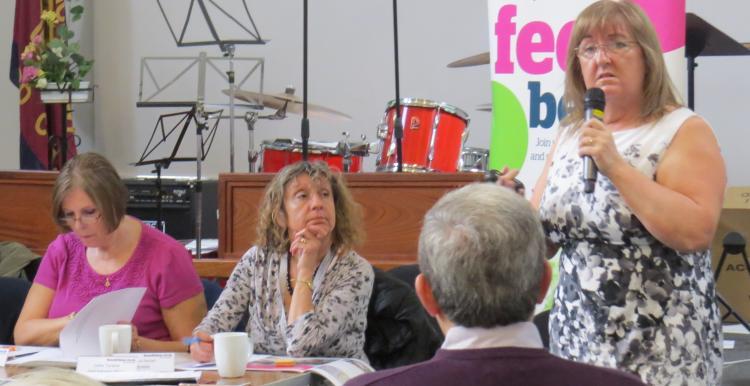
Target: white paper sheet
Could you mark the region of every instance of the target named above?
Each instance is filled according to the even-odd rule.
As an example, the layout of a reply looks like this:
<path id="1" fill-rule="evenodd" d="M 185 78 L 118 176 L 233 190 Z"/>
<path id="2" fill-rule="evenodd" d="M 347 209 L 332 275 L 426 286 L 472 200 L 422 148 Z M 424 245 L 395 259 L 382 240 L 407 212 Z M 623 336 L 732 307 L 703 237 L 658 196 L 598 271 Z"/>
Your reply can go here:
<path id="1" fill-rule="evenodd" d="M 9 359 L 22 357 L 25 356 L 30 355 L 49 348 L 50 347 L 44 346 L 32 346 L 0 345 L 0 348 L 10 348 L 10 352 Z"/>
<path id="2" fill-rule="evenodd" d="M 8 364 L 30 367 L 50 366 L 55 367 L 75 368 L 76 364 L 76 357 L 65 357 L 61 349 L 57 348 L 48 348 L 30 355 L 18 357 L 8 361 Z"/>
<path id="3" fill-rule="evenodd" d="M 101 356 L 83 356 L 78 358 L 76 369 L 77 372 L 85 373 L 92 372 L 173 372 L 175 369 L 175 353 L 130 353 L 128 354 L 116 354 L 107 357 Z"/>
<path id="4" fill-rule="evenodd" d="M 175 367 L 175 368 L 179 370 L 187 370 L 214 371 L 218 370 L 217 365 L 213 362 L 202 363 L 191 360 L 193 359 L 188 359 L 183 361 L 177 361 Z M 266 359 L 271 358 L 271 355 L 263 354 L 253 354 L 249 356 L 248 362 L 252 362 Z"/>
<path id="5" fill-rule="evenodd" d="M 79 356 L 86 356 L 99 355 L 98 332 L 99 326 L 107 324 L 113 324 L 123 321 L 131 321 L 146 290 L 144 286 L 134 288 L 127 288 L 103 294 L 94 298 L 76 314 L 75 318 L 60 332 L 60 346 L 66 358 L 75 358 Z"/>
<path id="6" fill-rule="evenodd" d="M 140 371 L 138 372 L 78 372 L 89 377 L 104 383 L 151 382 L 155 383 L 162 382 L 187 381 L 192 381 L 197 382 L 202 373 L 199 371 L 185 371 L 163 372 L 144 372 Z"/>

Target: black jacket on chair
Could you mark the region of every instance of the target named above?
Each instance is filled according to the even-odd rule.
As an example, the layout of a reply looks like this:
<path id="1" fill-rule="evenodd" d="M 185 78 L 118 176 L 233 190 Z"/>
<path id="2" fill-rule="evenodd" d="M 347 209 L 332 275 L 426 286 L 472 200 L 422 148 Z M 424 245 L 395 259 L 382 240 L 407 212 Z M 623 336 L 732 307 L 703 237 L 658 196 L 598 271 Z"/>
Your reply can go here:
<path id="1" fill-rule="evenodd" d="M 25 299 L 32 283 L 24 279 L 5 277 L 0 277 L 0 344 L 13 344 L 13 331 L 17 320 L 25 301 Z"/>
<path id="2" fill-rule="evenodd" d="M 430 359 L 442 343 L 443 338 L 441 333 L 435 329 L 430 316 L 425 312 L 411 287 L 388 273 L 375 268 L 375 275 L 374 284 L 368 311 L 368 323 L 366 333 L 365 351 L 373 368 L 378 369 L 384 369 L 416 363 Z"/>

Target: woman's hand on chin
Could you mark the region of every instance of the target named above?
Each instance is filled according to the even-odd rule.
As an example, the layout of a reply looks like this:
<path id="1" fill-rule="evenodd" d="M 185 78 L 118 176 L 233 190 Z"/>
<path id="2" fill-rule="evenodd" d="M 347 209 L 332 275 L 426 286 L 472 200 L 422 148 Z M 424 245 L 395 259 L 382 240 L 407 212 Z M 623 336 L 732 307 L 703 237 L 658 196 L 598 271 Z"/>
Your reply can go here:
<path id="1" fill-rule="evenodd" d="M 300 257 L 297 266 L 299 271 L 308 270 L 312 273 L 325 256 L 330 246 L 330 237 L 331 231 L 329 226 L 322 224 L 312 224 L 295 234 L 291 243 L 290 251 L 293 256 Z"/>

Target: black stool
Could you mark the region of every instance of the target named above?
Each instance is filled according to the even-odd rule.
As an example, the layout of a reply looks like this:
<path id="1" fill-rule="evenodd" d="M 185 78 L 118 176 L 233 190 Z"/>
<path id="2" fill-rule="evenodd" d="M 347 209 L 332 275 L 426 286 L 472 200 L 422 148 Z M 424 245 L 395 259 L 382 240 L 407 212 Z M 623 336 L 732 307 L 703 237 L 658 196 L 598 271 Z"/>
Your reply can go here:
<path id="1" fill-rule="evenodd" d="M 743 236 L 736 232 L 730 232 L 723 238 L 723 250 L 714 274 L 715 282 L 718 283 L 719 277 L 725 260 L 728 254 L 741 254 L 748 274 L 750 275 L 750 264 L 745 250 L 746 242 Z M 721 295 L 718 291 L 716 292 L 718 301 L 725 307 L 727 311 L 722 317 L 722 321 L 731 315 L 750 332 L 750 324 L 740 315 L 733 308 Z"/>

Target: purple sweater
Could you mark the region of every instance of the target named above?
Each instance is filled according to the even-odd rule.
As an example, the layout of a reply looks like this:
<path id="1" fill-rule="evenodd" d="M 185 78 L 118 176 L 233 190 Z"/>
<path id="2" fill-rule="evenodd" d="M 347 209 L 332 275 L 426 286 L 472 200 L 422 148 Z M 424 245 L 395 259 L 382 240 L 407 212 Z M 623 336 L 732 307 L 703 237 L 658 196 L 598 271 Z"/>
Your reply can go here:
<path id="1" fill-rule="evenodd" d="M 101 294 L 124 288 L 143 287 L 148 288 L 132 320 L 141 336 L 158 340 L 172 340 L 161 313 L 162 308 L 170 308 L 202 292 L 202 284 L 193 267 L 191 256 L 181 244 L 167 235 L 149 226 L 141 224 L 142 228 L 141 237 L 133 254 L 123 267 L 111 275 L 101 275 L 95 272 L 88 263 L 86 257 L 86 247 L 73 232 L 61 234 L 49 245 L 35 277 L 34 282 L 56 291 L 48 314 L 48 318 L 56 318 L 78 311 L 92 299 Z M 109 287 L 104 286 L 108 278 L 110 283 Z"/>
<path id="2" fill-rule="evenodd" d="M 347 382 L 345 386 L 384 385 L 424 385 L 439 386 L 443 385 L 504 386 L 603 386 L 645 386 L 636 376 L 612 369 L 602 368 L 570 361 L 553 356 L 543 349 L 505 347 L 498 348 L 455 350 L 439 350 L 431 360 L 416 364 L 362 375 Z"/>

